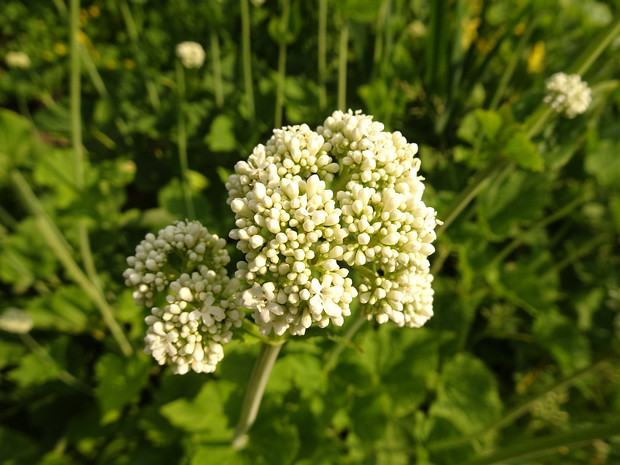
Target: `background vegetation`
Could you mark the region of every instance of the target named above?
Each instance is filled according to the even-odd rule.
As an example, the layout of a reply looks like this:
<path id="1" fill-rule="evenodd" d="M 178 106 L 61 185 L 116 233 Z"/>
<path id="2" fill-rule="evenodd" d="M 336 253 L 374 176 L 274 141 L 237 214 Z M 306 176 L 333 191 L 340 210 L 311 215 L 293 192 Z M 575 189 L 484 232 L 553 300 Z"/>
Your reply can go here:
<path id="1" fill-rule="evenodd" d="M 4 0 L 0 10 L 0 315 L 25 314 L 34 324 L 30 333 L 0 332 L 0 462 L 7 464 L 390 464 L 620 464 L 618 337 L 620 333 L 620 108 L 620 6 L 617 1 L 573 0 L 466 1 L 376 0 L 267 0 L 262 6 L 243 0 L 100 0 L 37 2 Z M 427 186 L 426 200 L 444 221 L 433 262 L 436 314 L 422 330 L 356 322 L 287 342 L 275 366 L 247 450 L 237 453 L 228 446 L 259 345 L 233 341 L 215 375 L 174 375 L 142 353 L 145 311 L 135 307 L 121 276 L 126 260 L 144 234 L 189 215 L 182 185 L 188 186 L 198 220 L 225 238 L 234 219 L 225 202 L 224 182 L 235 164 L 282 124 L 320 124 L 335 108 L 359 108 L 418 144 Z M 555 117 L 542 103 L 545 79 L 556 71 L 577 72 L 594 88 L 589 112 L 572 120 Z M 188 39 L 204 45 L 208 59 L 202 68 L 177 75 L 175 45 Z M 28 54 L 29 68 L 12 68 L 1 58 L 14 51 Z M 188 169 L 180 169 L 186 153 Z"/>

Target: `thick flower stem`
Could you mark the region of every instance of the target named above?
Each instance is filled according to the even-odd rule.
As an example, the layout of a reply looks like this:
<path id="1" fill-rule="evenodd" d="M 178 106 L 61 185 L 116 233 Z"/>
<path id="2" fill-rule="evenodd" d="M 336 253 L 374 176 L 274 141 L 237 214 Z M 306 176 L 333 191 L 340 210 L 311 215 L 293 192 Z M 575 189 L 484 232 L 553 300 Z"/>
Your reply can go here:
<path id="1" fill-rule="evenodd" d="M 232 447 L 237 450 L 243 449 L 247 443 L 247 433 L 255 421 L 264 391 L 271 372 L 284 341 L 274 343 L 263 343 L 259 354 L 254 366 L 247 389 L 239 420 L 235 432 L 232 442 Z"/>
<path id="2" fill-rule="evenodd" d="M 250 40 L 250 12 L 248 2 L 248 0 L 240 0 L 242 25 L 242 45 L 243 65 L 244 83 L 247 102 L 247 108 L 249 120 L 253 121 L 255 116 L 254 97 L 252 79 L 252 66 Z"/>

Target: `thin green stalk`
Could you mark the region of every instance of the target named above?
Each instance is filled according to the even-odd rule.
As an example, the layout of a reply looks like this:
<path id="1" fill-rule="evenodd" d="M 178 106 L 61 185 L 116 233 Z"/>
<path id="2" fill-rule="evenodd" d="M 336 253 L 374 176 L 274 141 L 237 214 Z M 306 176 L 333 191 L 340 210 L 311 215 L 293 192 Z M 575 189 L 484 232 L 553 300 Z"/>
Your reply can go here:
<path id="1" fill-rule="evenodd" d="M 343 111 L 346 111 L 346 100 L 347 78 L 348 41 L 349 31 L 349 26 L 348 21 L 344 20 L 343 23 L 340 36 L 339 51 L 339 61 L 338 84 L 338 108 Z"/>
<path id="2" fill-rule="evenodd" d="M 247 433 L 255 421 L 266 385 L 270 374 L 284 341 L 276 343 L 263 343 L 259 354 L 254 366 L 246 392 L 239 420 L 232 441 L 232 447 L 238 451 L 246 447 L 248 439 Z"/>
<path id="3" fill-rule="evenodd" d="M 319 15 L 318 48 L 318 60 L 319 94 L 319 106 L 322 111 L 327 107 L 326 76 L 326 40 L 327 18 L 327 0 L 319 0 Z"/>
<path id="4" fill-rule="evenodd" d="M 515 51 L 512 55 L 506 67 L 491 101 L 489 109 L 493 110 L 497 108 L 502 97 L 503 97 L 506 87 L 511 79 L 518 64 L 521 59 L 521 55 L 533 32 L 539 16 L 534 15 L 534 16 L 527 26 L 519 42 Z"/>
<path id="5" fill-rule="evenodd" d="M 583 75 L 611 42 L 615 38 L 620 34 L 620 16 L 618 16 L 612 23 L 608 25 L 606 29 L 602 31 L 599 35 L 584 51 L 569 69 L 569 73 L 573 73 Z"/>
<path id="6" fill-rule="evenodd" d="M 255 117 L 255 110 L 252 77 L 252 66 L 250 42 L 250 14 L 248 0 L 240 0 L 241 6 L 242 30 L 242 49 L 243 61 L 244 81 L 247 104 L 248 114 L 250 121 L 253 121 Z"/>
<path id="7" fill-rule="evenodd" d="M 85 187 L 85 157 L 82 138 L 81 107 L 81 63 L 78 39 L 79 27 L 80 0 L 71 0 L 70 5 L 70 95 L 71 121 L 71 136 L 74 155 L 75 179 L 76 190 L 81 193 Z M 90 244 L 86 219 L 82 219 L 77 223 L 80 253 L 86 272 L 90 280 L 95 286 L 100 287 L 99 277 L 96 271 Z"/>
<path id="8" fill-rule="evenodd" d="M 213 30 L 210 35 L 210 43 L 212 59 L 213 71 L 214 90 L 217 108 L 222 108 L 224 104 L 224 97 L 222 75 L 220 51 L 219 39 L 217 33 Z"/>
<path id="9" fill-rule="evenodd" d="M 442 219 L 443 224 L 438 227 L 436 231 L 438 236 L 450 225 L 463 210 L 475 197 L 491 178 L 494 174 L 507 166 L 507 162 L 499 159 L 489 164 L 484 170 L 479 172 L 469 184 L 466 189 L 462 191 L 449 208 Z"/>
<path id="10" fill-rule="evenodd" d="M 73 259 L 71 247 L 45 211 L 43 206 L 19 171 L 15 170 L 11 174 L 12 181 L 23 200 L 25 205 L 37 223 L 39 231 L 64 267 L 71 279 L 79 285 L 97 307 L 101 314 L 104 322 L 117 342 L 123 354 L 129 357 L 133 350 L 123 331 L 114 317 L 112 309 L 106 300 L 102 292 L 87 276 Z"/>
<path id="11" fill-rule="evenodd" d="M 27 333 L 19 335 L 23 343 L 44 363 L 49 367 L 52 372 L 57 372 L 59 380 L 69 386 L 89 394 L 93 393 L 92 388 L 67 371 L 61 368 L 57 363 L 50 355 L 31 335 Z"/>
<path id="12" fill-rule="evenodd" d="M 155 84 L 144 71 L 145 68 L 139 48 L 139 40 L 138 31 L 130 8 L 126 0 L 121 0 L 120 4 L 120 8 L 132 46 L 136 62 L 144 80 L 147 89 L 147 93 L 152 106 L 156 110 L 160 108 L 160 101 Z"/>
<path id="13" fill-rule="evenodd" d="M 509 446 L 496 452 L 467 461 L 462 465 L 479 465 L 508 464 L 529 461 L 534 457 L 542 454 L 557 453 L 559 448 L 564 447 L 577 447 L 585 445 L 595 440 L 620 435 L 620 420 L 616 420 L 605 424 L 593 426 L 540 438 L 536 438 Z"/>
<path id="14" fill-rule="evenodd" d="M 608 366 L 613 357 L 608 357 L 602 359 L 583 369 L 571 375 L 545 390 L 537 394 L 518 406 L 512 409 L 496 422 L 469 435 L 453 439 L 444 440 L 429 444 L 427 448 L 430 452 L 437 452 L 461 447 L 479 439 L 491 433 L 496 433 L 505 427 L 513 423 L 519 418 L 529 412 L 533 405 L 551 393 L 566 389 L 572 386 L 586 376 L 594 373 Z"/>
<path id="15" fill-rule="evenodd" d="M 285 38 L 287 34 L 290 12 L 290 0 L 283 0 L 283 9 L 280 34 L 282 38 L 279 46 L 278 65 L 277 83 L 274 122 L 274 127 L 279 129 L 282 125 L 282 121 L 284 100 L 284 93 L 286 74 L 286 68 L 287 46 L 284 38 Z"/>
<path id="16" fill-rule="evenodd" d="M 341 354 L 348 345 L 347 343 L 351 341 L 356 333 L 357 333 L 368 320 L 364 314 L 360 312 L 353 324 L 349 328 L 342 338 L 342 339 L 330 354 L 323 368 L 323 373 L 326 374 L 330 372 L 336 365 Z"/>
<path id="17" fill-rule="evenodd" d="M 177 130 L 177 138 L 182 187 L 185 202 L 187 218 L 191 220 L 195 219 L 195 211 L 189 183 L 188 171 L 187 138 L 184 113 L 185 107 L 185 76 L 183 67 L 180 60 L 176 60 L 177 88 L 178 95 Z"/>
<path id="18" fill-rule="evenodd" d="M 609 238 L 608 234 L 603 233 L 595 236 L 584 244 L 578 249 L 569 254 L 562 260 L 556 264 L 553 268 L 556 273 L 560 271 L 571 264 L 599 247 L 602 243 L 606 242 Z"/>

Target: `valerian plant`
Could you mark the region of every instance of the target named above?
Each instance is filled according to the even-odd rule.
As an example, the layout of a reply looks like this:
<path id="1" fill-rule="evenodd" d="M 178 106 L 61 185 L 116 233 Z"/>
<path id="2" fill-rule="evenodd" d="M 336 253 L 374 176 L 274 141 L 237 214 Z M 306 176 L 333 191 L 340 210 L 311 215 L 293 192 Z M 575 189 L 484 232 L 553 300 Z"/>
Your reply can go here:
<path id="1" fill-rule="evenodd" d="M 250 313 L 261 334 L 267 338 L 256 365 L 260 371 L 251 382 L 233 443 L 238 448 L 245 446 L 245 434 L 254 420 L 265 383 L 279 349 L 289 336 L 304 335 L 313 324 L 323 329 L 329 325 L 341 326 L 352 313 L 351 304 L 358 297 L 363 316 L 380 324 L 390 321 L 401 327 L 420 328 L 433 314 L 433 279 L 428 258 L 434 251 L 436 212 L 422 200 L 424 190 L 416 144 L 407 142 L 400 132 L 386 132 L 383 125 L 364 113 L 336 111 L 313 131 L 306 124 L 278 129 L 265 145 L 259 143 L 247 160 L 238 162 L 226 185 L 236 226 L 229 234 L 245 257 L 236 264 L 235 278 L 229 278 L 225 267 L 230 259 L 223 239 L 211 234 L 197 221 L 179 221 L 154 234 L 149 233 L 127 260 L 130 267 L 124 273 L 127 285 L 136 288 L 133 294 L 136 304 L 149 306 L 151 314 L 147 318 L 146 350 L 161 364 L 170 364 L 174 373 L 213 372 L 224 355 L 223 345 L 231 340 L 235 328 L 240 328 L 245 310 Z"/>

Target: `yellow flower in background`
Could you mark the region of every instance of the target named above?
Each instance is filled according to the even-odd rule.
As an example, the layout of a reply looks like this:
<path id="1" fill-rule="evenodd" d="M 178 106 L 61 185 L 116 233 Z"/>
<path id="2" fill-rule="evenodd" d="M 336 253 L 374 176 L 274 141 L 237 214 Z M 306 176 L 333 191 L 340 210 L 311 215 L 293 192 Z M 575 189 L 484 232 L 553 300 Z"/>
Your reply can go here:
<path id="1" fill-rule="evenodd" d="M 105 62 L 105 67 L 108 69 L 113 70 L 117 68 L 117 64 L 115 60 L 111 59 L 107 59 Z"/>
<path id="2" fill-rule="evenodd" d="M 93 18 L 98 18 L 100 15 L 100 9 L 97 5 L 93 5 L 89 7 L 88 11 Z"/>
<path id="3" fill-rule="evenodd" d="M 545 56 L 545 47 L 544 42 L 538 41 L 534 46 L 528 58 L 527 63 L 527 73 L 541 73 L 543 70 L 543 63 Z"/>
<path id="4" fill-rule="evenodd" d="M 60 56 L 65 56 L 67 53 L 67 46 L 62 43 L 57 43 L 53 45 L 53 52 Z"/>
<path id="5" fill-rule="evenodd" d="M 123 65 L 126 69 L 130 69 L 130 70 L 135 68 L 135 64 L 134 60 L 130 59 L 124 59 L 123 61 Z"/>
<path id="6" fill-rule="evenodd" d="M 463 51 L 468 50 L 473 42 L 477 39 L 478 35 L 478 28 L 481 23 L 481 17 L 476 17 L 465 20 L 463 24 L 463 30 L 461 38 L 461 47 Z"/>
<path id="7" fill-rule="evenodd" d="M 513 31 L 515 35 L 519 36 L 523 34 L 526 28 L 526 24 L 521 22 L 515 26 Z"/>

